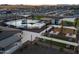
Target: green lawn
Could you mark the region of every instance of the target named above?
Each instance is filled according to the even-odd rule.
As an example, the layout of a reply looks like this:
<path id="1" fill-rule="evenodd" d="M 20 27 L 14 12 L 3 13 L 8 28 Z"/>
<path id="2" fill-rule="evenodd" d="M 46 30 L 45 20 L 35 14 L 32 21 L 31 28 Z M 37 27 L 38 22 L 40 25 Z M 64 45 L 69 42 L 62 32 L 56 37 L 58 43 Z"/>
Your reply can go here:
<path id="1" fill-rule="evenodd" d="M 44 16 L 34 16 L 33 19 L 40 20 L 42 18 L 44 18 Z"/>
<path id="2" fill-rule="evenodd" d="M 66 48 L 66 44 L 61 43 L 53 41 L 40 38 L 40 40 L 39 41 L 43 43 L 54 45 L 59 46 L 61 48 Z M 72 46 L 69 48 L 73 50 L 74 46 Z"/>
<path id="3" fill-rule="evenodd" d="M 77 22 L 77 26 L 79 27 L 79 19 Z"/>
<path id="4" fill-rule="evenodd" d="M 72 22 L 67 21 L 63 21 L 64 26 L 75 26 L 76 21 Z M 79 28 L 79 20 L 78 18 L 77 25 Z"/>
<path id="5" fill-rule="evenodd" d="M 64 26 L 74 26 L 74 22 L 65 21 L 63 22 Z"/>

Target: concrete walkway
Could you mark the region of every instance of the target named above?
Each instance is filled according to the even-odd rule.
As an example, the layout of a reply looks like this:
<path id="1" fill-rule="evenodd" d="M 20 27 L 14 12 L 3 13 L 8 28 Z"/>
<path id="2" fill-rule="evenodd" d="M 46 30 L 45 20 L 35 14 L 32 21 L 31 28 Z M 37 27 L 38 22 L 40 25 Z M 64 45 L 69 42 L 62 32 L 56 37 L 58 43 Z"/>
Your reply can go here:
<path id="1" fill-rule="evenodd" d="M 66 44 L 72 45 L 75 46 L 79 46 L 79 44 L 74 42 L 71 42 L 59 39 L 47 37 L 45 36 L 43 36 L 39 33 L 32 32 L 28 31 L 23 31 L 23 35 L 21 36 L 23 36 L 22 43 L 23 43 L 29 40 L 30 41 L 36 40 L 34 39 L 37 37 L 45 39 L 50 40 L 61 43 Z"/>
<path id="2" fill-rule="evenodd" d="M 50 26 L 41 32 L 40 33 L 40 34 L 44 33 L 52 28 L 52 26 Z"/>
<path id="3" fill-rule="evenodd" d="M 37 37 L 42 38 L 50 40 L 61 43 L 66 44 L 73 45 L 74 46 L 78 46 L 79 44 L 78 43 L 70 42 L 67 41 L 54 38 L 50 38 L 45 36 L 40 35 L 43 33 L 47 30 L 48 30 L 52 27 L 51 26 L 49 27 L 40 33 L 37 33 L 24 30 L 26 31 L 23 31 L 22 38 L 23 36 L 22 43 L 24 43 L 29 40 L 30 41 L 36 40 L 34 39 Z M 16 30 L 15 31 L 18 29 L 9 28 L 0 26 L 0 28 L 4 29 L 5 30 L 14 30 L 12 31 Z"/>
<path id="4" fill-rule="evenodd" d="M 36 40 L 35 39 L 35 38 L 40 36 L 40 34 L 38 33 L 27 31 L 23 31 L 23 33 L 22 38 L 23 36 L 22 43 L 23 43 L 29 40 L 30 41 Z"/>
<path id="5" fill-rule="evenodd" d="M 46 37 L 47 36 L 40 36 L 40 38 L 41 38 L 54 41 L 57 42 L 65 44 L 68 44 L 74 46 L 79 46 L 79 44 L 77 43 L 67 41 L 59 39 Z"/>
<path id="6" fill-rule="evenodd" d="M 23 33 L 22 38 L 23 36 L 22 43 L 23 43 L 29 40 L 30 41 L 36 40 L 35 39 L 36 37 L 40 37 L 42 33 L 43 33 L 47 30 L 51 29 L 52 27 L 53 26 L 49 26 L 49 27 L 39 33 L 28 31 L 24 30 L 26 31 L 23 31 Z"/>

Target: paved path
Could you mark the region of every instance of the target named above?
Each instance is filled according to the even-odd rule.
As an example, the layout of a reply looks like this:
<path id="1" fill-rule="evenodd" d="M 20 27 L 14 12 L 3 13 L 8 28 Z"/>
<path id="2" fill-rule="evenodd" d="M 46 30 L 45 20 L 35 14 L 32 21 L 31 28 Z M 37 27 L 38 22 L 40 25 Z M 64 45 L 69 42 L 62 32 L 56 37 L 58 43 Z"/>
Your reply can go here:
<path id="1" fill-rule="evenodd" d="M 44 30 L 40 32 L 40 34 L 44 33 L 52 28 L 52 26 L 50 26 Z"/>
<path id="2" fill-rule="evenodd" d="M 74 46 L 78 46 L 79 44 L 78 43 L 70 42 L 63 40 L 54 38 L 50 38 L 45 36 L 40 36 L 40 38 L 41 38 L 54 41 L 57 42 L 65 44 L 73 45 Z"/>
<path id="3" fill-rule="evenodd" d="M 48 37 L 44 36 L 43 36 L 39 33 L 32 32 L 28 31 L 23 31 L 23 36 L 22 43 L 23 43 L 29 40 L 30 41 L 36 40 L 34 39 L 37 37 L 45 39 L 50 40 L 61 43 L 66 44 L 73 45 L 74 46 L 78 46 L 79 44 L 78 43 L 70 42 L 64 40 L 53 38 Z"/>
<path id="4" fill-rule="evenodd" d="M 44 31 L 51 29 L 49 28 L 53 28 L 51 26 L 47 28 L 46 29 L 39 33 L 27 31 L 26 30 L 24 31 L 23 32 L 22 38 L 23 36 L 22 43 L 23 43 L 29 40 L 29 41 L 33 40 L 31 41 L 35 40 L 36 37 L 40 37 L 42 33 L 46 32 Z"/>
<path id="5" fill-rule="evenodd" d="M 40 33 L 38 33 L 27 31 L 23 31 L 23 33 L 22 38 L 23 36 L 22 43 L 23 43 L 29 40 L 30 41 L 36 40 L 34 39 L 37 37 L 38 37 L 46 39 L 51 40 L 62 43 L 67 44 L 73 45 L 74 46 L 78 46 L 79 44 L 73 42 L 69 42 L 67 41 L 54 38 L 50 38 L 45 36 L 41 36 L 42 33 L 46 31 L 46 29 L 45 30 Z M 4 29 L 4 30 L 8 29 L 6 30 L 16 30 L 16 29 L 4 27 L 0 26 L 0 28 Z M 52 28 L 50 27 L 48 28 L 47 29 Z"/>
<path id="6" fill-rule="evenodd" d="M 23 31 L 23 33 L 22 38 L 23 36 L 22 43 L 23 43 L 29 40 L 30 41 L 36 40 L 35 39 L 35 38 L 40 36 L 40 34 L 38 33 L 27 31 Z"/>

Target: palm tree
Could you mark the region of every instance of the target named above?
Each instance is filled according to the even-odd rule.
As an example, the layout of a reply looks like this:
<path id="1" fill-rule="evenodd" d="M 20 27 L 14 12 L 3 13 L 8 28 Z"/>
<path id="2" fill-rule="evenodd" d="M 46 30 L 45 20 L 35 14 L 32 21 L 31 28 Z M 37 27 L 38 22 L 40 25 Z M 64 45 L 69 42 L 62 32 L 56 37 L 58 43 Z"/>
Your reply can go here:
<path id="1" fill-rule="evenodd" d="M 79 19 L 78 17 L 76 20 L 75 18 L 75 28 L 79 29 L 78 28 L 77 26 L 79 26 L 77 24 Z M 76 32 L 76 36 L 79 36 L 77 35 L 78 33 L 78 29 Z M 78 38 L 77 37 L 76 42 L 78 42 Z"/>
<path id="2" fill-rule="evenodd" d="M 75 42 L 78 43 L 79 37 L 79 33 L 78 26 L 78 22 L 79 18 L 78 18 L 76 19 L 75 20 L 75 28 L 77 28 L 76 34 L 76 38 Z M 74 47 L 74 50 L 77 54 L 78 52 L 78 47 Z"/>
<path id="3" fill-rule="evenodd" d="M 60 34 L 63 35 L 63 26 L 64 24 L 62 19 L 61 25 Z"/>
<path id="4" fill-rule="evenodd" d="M 76 18 L 75 21 L 75 26 L 77 29 L 77 23 L 79 19 L 79 18 Z"/>

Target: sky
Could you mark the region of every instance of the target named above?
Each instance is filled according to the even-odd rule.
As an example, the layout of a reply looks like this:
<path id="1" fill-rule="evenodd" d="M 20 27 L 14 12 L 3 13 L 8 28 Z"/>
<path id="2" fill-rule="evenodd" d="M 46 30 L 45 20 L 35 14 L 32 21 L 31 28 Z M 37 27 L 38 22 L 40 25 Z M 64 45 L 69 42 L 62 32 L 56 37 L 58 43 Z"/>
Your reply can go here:
<path id="1" fill-rule="evenodd" d="M 50 5 L 63 4 L 79 4 L 79 0 L 0 0 L 0 4 L 20 4 L 33 5 Z"/>

